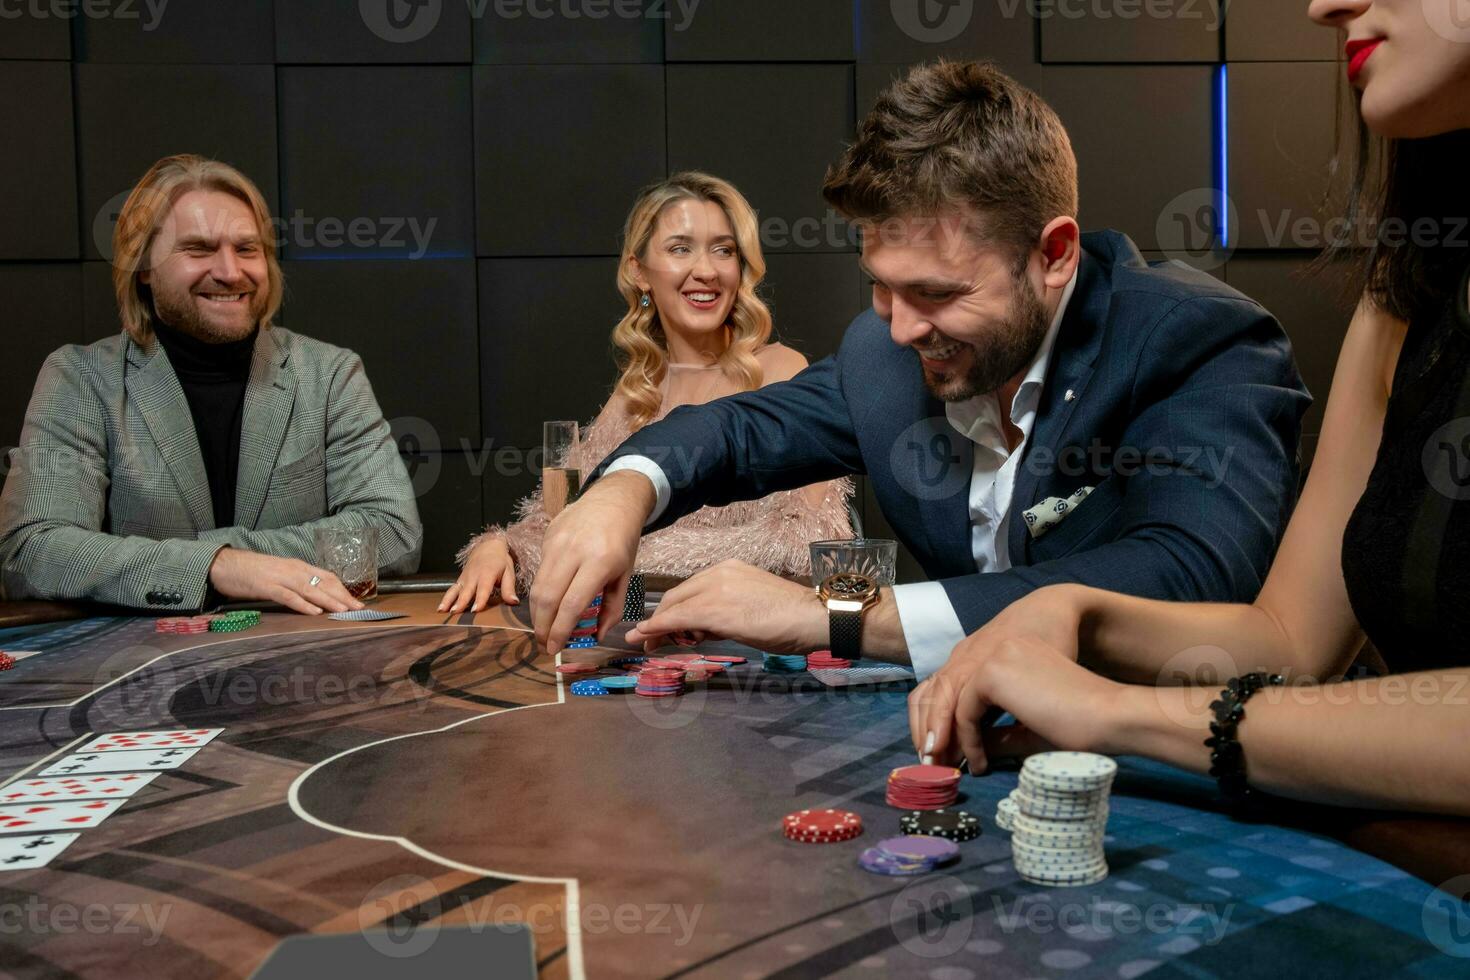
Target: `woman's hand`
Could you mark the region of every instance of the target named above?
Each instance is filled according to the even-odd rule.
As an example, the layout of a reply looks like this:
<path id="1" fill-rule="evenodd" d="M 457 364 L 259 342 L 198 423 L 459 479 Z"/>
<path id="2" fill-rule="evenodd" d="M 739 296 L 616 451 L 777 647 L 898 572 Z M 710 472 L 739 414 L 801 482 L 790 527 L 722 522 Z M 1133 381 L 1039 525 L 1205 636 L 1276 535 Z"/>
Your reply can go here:
<path id="1" fill-rule="evenodd" d="M 934 675 L 916 689 L 910 700 L 933 698 L 935 706 L 948 705 L 944 717 L 931 710 L 923 716 L 932 729 L 913 731 L 917 742 L 934 732 L 935 760 L 955 764 L 963 754 L 975 774 L 984 773 L 992 761 L 1022 757 L 1051 749 L 1115 752 L 1122 713 L 1128 709 L 1130 687 L 1102 677 L 1075 662 L 1075 651 L 1068 653 L 1031 637 L 1005 640 L 991 646 L 983 657 L 967 660 L 968 670 Z M 981 723 L 991 707 L 1010 712 L 1019 724 L 996 729 Z"/>
<path id="2" fill-rule="evenodd" d="M 909 716 L 916 751 L 922 756 L 932 755 L 951 756 L 956 748 L 950 738 L 952 719 L 956 716 L 958 695 L 976 672 L 1005 644 L 1034 642 L 1075 662 L 1078 658 L 1083 603 L 1078 589 L 1071 586 L 1053 586 L 1038 590 L 1013 603 L 983 627 L 957 644 L 945 665 L 912 692 L 909 698 Z"/>
<path id="3" fill-rule="evenodd" d="M 516 593 L 516 572 L 514 560 L 504 539 L 497 537 L 483 541 L 473 549 L 467 559 L 457 582 L 446 593 L 438 607 L 438 612 L 461 613 L 468 609 L 476 614 L 491 605 L 498 589 L 502 601 L 510 605 L 518 605 L 520 601 Z"/>

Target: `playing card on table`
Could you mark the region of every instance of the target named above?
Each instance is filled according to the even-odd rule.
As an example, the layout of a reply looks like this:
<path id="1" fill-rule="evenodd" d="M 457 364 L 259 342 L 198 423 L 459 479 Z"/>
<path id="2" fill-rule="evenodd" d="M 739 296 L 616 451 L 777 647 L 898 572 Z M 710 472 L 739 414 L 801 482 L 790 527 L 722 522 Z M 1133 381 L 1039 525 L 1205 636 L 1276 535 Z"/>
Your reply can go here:
<path id="1" fill-rule="evenodd" d="M 341 621 L 383 621 L 407 617 L 406 613 L 385 611 L 369 609 L 362 609 L 330 614 L 328 618 Z"/>
<path id="2" fill-rule="evenodd" d="M 57 802 L 65 800 L 94 799 L 127 799 L 156 778 L 157 772 L 138 772 L 113 775 L 102 775 L 22 779 L 0 788 L 0 805 L 37 802 Z"/>
<path id="3" fill-rule="evenodd" d="M 77 752 L 91 752 L 195 747 L 201 747 L 223 732 L 222 728 L 207 729 L 184 729 L 104 734 L 82 746 Z"/>
<path id="4" fill-rule="evenodd" d="M 43 777 L 138 771 L 142 772 L 177 768 L 198 752 L 199 748 L 175 748 L 143 751 L 115 751 L 79 753 L 62 758 L 38 774 Z"/>
<path id="5" fill-rule="evenodd" d="M 0 872 L 31 869 L 45 866 L 81 835 L 76 833 L 61 833 L 6 837 L 0 838 Z"/>
<path id="6" fill-rule="evenodd" d="M 0 834 L 23 832 L 29 833 L 42 831 L 87 829 L 97 826 L 126 802 L 125 800 L 95 800 L 52 803 L 34 803 L 0 807 Z"/>

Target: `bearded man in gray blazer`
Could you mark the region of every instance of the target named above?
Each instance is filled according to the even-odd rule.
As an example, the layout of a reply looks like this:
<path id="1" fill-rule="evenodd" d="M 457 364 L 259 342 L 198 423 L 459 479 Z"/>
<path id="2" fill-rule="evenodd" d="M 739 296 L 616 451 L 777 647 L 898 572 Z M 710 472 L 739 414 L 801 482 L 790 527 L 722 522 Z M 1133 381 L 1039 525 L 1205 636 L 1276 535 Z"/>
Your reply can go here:
<path id="1" fill-rule="evenodd" d="M 314 529 L 378 529 L 380 567 L 391 574 L 417 570 L 423 534 L 412 485 L 357 354 L 271 326 L 284 292 L 268 206 L 254 183 L 229 165 L 188 155 L 159 160 L 131 193 L 116 223 L 113 278 L 123 332 L 89 346 L 67 346 L 50 355 L 40 373 L 0 503 L 0 593 L 4 598 L 83 599 L 152 611 L 195 610 L 222 599 L 274 601 L 306 615 L 362 608 L 336 577 L 315 565 Z"/>

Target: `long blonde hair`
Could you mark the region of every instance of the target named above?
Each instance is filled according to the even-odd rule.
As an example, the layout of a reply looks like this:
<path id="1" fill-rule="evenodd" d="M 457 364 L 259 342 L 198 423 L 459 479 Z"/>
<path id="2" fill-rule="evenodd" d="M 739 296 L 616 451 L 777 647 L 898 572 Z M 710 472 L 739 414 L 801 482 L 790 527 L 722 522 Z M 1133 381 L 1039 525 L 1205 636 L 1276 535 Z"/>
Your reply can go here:
<path id="1" fill-rule="evenodd" d="M 211 190 L 230 194 L 247 204 L 253 213 L 268 269 L 265 304 L 260 321 L 262 328 L 269 328 L 282 303 L 284 289 L 282 272 L 277 259 L 275 235 L 267 203 L 256 185 L 240 171 L 227 164 L 189 153 L 163 158 L 153 165 L 132 191 L 121 209 L 113 236 L 113 264 L 112 279 L 122 327 L 139 345 L 147 344 L 153 333 L 154 308 L 140 275 L 146 268 L 149 249 L 173 206 L 184 193 L 193 190 Z"/>
<path id="2" fill-rule="evenodd" d="M 661 405 L 660 387 L 668 370 L 667 342 L 656 306 L 641 306 L 643 294 L 634 276 L 632 258 L 643 262 L 660 216 L 671 204 L 690 199 L 715 203 L 723 209 L 734 231 L 742 269 L 740 286 L 727 325 L 729 344 L 716 363 L 742 391 L 761 387 L 763 372 L 755 353 L 768 343 L 772 330 L 771 312 L 756 292 L 767 271 L 761 250 L 757 216 L 744 196 L 730 183 L 702 172 L 681 172 L 643 190 L 626 220 L 617 286 L 628 303 L 628 311 L 612 333 L 622 371 L 615 390 L 628 400 L 635 430 L 654 420 Z"/>

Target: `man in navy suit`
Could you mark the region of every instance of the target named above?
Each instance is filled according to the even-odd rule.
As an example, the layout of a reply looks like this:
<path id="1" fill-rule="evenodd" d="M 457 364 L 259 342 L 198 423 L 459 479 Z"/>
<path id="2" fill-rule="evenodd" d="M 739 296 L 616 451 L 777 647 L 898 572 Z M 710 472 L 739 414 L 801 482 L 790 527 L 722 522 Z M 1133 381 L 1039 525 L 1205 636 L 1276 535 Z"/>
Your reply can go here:
<path id="1" fill-rule="evenodd" d="M 1300 420 L 1309 402 L 1282 329 L 1260 305 L 1207 275 L 1171 263 L 1149 266 L 1125 235 L 1079 233 L 1075 159 L 1061 122 L 1042 100 L 988 64 L 942 63 L 918 67 L 885 92 L 823 187 L 828 201 L 862 229 L 862 266 L 873 282 L 873 308 L 850 325 L 839 352 L 785 383 L 675 412 L 637 433 L 610 456 L 580 500 L 551 525 L 531 602 L 537 636 L 556 652 L 591 599 L 604 593 L 602 630 L 616 618 L 641 535 L 694 511 L 851 474 L 867 474 L 885 516 L 931 580 L 887 589 L 861 615 L 863 655 L 912 664 L 921 677 L 941 667 L 955 645 L 1021 596 L 1048 584 L 1074 582 L 1137 595 L 1191 601 L 1249 601 L 1259 590 L 1294 501 Z M 764 649 L 802 652 L 828 646 L 829 610 L 809 588 L 732 561 L 705 571 L 667 593 L 656 614 L 628 635 L 653 644 L 679 631 L 724 636 Z"/>

